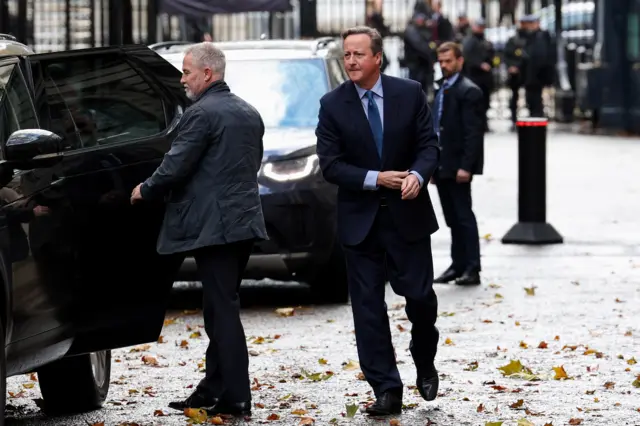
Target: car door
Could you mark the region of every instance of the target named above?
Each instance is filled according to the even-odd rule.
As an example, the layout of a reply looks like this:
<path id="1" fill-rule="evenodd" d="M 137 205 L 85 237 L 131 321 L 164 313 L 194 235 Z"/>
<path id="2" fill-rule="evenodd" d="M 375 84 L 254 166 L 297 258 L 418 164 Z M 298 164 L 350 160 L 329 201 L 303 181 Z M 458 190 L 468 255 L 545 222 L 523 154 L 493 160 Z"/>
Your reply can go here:
<path id="1" fill-rule="evenodd" d="M 173 274 L 180 263 L 158 255 L 155 246 L 164 211 L 162 202 L 148 202 L 132 206 L 129 200 L 133 188 L 153 173 L 176 134 L 176 126 L 188 101 L 179 82 L 181 73 L 146 47 L 103 48 L 33 55 L 24 59 L 30 70 L 35 109 L 41 127 L 63 137 L 64 149 L 61 160 L 56 165 L 22 172 L 19 186 L 26 199 L 22 203 L 48 208 L 30 227 L 30 237 L 39 291 L 45 294 L 59 322 L 74 337 L 70 353 L 81 353 L 132 345 L 157 339 L 162 326 Z"/>

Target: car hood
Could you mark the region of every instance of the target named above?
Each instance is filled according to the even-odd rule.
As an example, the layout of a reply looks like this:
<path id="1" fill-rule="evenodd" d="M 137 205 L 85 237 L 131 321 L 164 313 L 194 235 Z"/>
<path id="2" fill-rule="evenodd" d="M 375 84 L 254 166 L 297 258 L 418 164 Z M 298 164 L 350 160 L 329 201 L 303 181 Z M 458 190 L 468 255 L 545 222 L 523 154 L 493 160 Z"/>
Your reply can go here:
<path id="1" fill-rule="evenodd" d="M 295 157 L 298 151 L 302 151 L 306 152 L 311 150 L 315 152 L 316 139 L 315 132 L 315 128 L 310 127 L 308 128 L 266 128 L 263 139 L 264 153 L 264 161 L 272 160 L 277 158 L 290 156 Z"/>

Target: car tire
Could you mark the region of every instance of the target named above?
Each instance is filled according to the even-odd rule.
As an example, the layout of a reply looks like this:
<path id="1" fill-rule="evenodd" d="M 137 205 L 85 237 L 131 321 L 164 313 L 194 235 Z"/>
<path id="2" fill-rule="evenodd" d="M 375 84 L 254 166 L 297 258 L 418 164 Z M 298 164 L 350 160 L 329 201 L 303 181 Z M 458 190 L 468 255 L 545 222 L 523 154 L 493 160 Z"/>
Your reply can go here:
<path id="1" fill-rule="evenodd" d="M 309 277 L 308 282 L 310 285 L 313 302 L 317 304 L 343 304 L 348 303 L 349 299 L 346 264 L 343 252 L 338 242 L 336 242 L 331 255 L 326 262 L 313 268 L 313 272 Z"/>
<path id="2" fill-rule="evenodd" d="M 47 365 L 37 371 L 41 391 L 44 402 L 42 408 L 48 414 L 56 415 L 81 413 L 101 408 L 106 399 L 110 384 L 111 362 L 111 350 L 75 356 L 63 359 Z"/>

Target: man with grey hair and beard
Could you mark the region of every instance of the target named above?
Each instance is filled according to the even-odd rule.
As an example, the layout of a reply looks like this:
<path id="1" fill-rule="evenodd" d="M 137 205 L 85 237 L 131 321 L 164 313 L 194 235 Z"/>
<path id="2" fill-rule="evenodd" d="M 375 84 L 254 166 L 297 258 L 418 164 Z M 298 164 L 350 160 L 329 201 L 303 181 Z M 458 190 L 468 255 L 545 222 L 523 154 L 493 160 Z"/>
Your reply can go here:
<path id="1" fill-rule="evenodd" d="M 209 41 L 190 46 L 184 57 L 182 82 L 188 97 L 194 101 L 181 118 L 177 135 L 159 167 L 148 179 L 133 190 L 131 203 L 164 198 L 168 201 L 157 245 L 158 253 L 183 261 L 187 254 L 194 257 L 203 287 L 203 312 L 205 329 L 210 341 L 206 354 L 206 375 L 186 400 L 170 403 L 170 407 L 179 410 L 190 408 L 205 408 L 209 414 L 251 415 L 251 398 L 246 339 L 240 317 L 239 286 L 255 241 L 267 239 L 257 180 L 263 154 L 264 123 L 256 109 L 232 93 L 224 80 L 225 55 Z"/>

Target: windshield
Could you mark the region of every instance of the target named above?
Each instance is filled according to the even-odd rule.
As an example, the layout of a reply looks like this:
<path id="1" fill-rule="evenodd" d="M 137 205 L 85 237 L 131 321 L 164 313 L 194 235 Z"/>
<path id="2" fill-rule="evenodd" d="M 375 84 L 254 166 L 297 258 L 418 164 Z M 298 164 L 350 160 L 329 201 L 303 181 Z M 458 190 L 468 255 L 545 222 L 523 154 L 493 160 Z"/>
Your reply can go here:
<path id="1" fill-rule="evenodd" d="M 313 127 L 317 126 L 320 98 L 329 91 L 328 82 L 323 59 L 278 59 L 244 60 L 227 60 L 225 79 L 231 91 L 255 107 L 261 115 L 266 127 Z"/>

